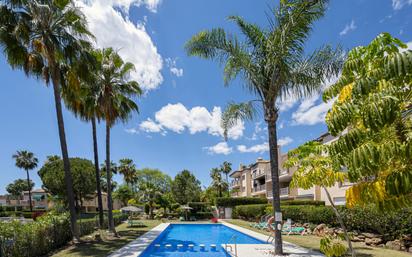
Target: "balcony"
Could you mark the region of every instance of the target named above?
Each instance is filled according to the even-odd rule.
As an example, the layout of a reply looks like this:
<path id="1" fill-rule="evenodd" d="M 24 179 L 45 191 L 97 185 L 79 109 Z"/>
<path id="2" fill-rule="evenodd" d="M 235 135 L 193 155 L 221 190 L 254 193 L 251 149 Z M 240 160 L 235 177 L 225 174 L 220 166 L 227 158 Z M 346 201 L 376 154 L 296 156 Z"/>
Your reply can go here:
<path id="1" fill-rule="evenodd" d="M 258 192 L 266 190 L 266 185 L 264 184 L 260 185 L 258 185 L 254 187 L 253 186 L 252 192 Z"/>
<path id="2" fill-rule="evenodd" d="M 289 195 L 289 187 L 283 187 L 285 188 L 280 188 L 280 197 L 290 196 Z M 268 188 L 266 196 L 271 199 L 272 197 L 272 191 L 273 190 L 269 189 Z"/>
<path id="3" fill-rule="evenodd" d="M 252 172 L 252 179 L 256 179 L 266 175 L 265 171 L 263 170 L 258 169 Z"/>
<path id="4" fill-rule="evenodd" d="M 240 181 L 234 180 L 232 182 L 231 180 L 230 187 L 233 188 L 237 188 L 241 186 L 241 181 L 239 180 Z"/>

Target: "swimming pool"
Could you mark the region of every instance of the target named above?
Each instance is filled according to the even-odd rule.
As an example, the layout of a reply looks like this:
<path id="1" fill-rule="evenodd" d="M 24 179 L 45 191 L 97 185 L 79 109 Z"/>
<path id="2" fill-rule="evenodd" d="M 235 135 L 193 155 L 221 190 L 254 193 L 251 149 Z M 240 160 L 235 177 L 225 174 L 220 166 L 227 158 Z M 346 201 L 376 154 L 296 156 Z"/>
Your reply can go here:
<path id="1" fill-rule="evenodd" d="M 198 257 L 202 256 L 209 257 L 225 257 L 229 256 L 221 246 L 221 244 L 230 243 L 229 240 L 235 235 L 237 244 L 266 244 L 264 242 L 221 224 L 171 224 L 156 238 L 140 256 L 141 257 Z M 216 245 L 216 249 L 211 248 L 212 244 Z M 205 246 L 204 249 L 200 249 L 202 244 Z M 188 246 L 192 244 L 193 248 Z M 178 245 L 184 245 L 179 248 Z"/>

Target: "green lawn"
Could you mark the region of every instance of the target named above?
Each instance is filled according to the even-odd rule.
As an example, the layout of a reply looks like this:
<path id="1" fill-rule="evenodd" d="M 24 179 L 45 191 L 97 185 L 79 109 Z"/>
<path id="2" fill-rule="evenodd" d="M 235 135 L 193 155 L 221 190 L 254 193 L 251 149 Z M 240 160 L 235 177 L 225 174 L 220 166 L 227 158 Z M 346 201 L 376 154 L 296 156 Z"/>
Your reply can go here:
<path id="1" fill-rule="evenodd" d="M 365 245 L 361 243 L 353 243 L 357 256 L 362 257 L 372 257 L 370 256 L 379 257 L 411 257 L 412 255 L 408 253 L 382 248 L 370 247 Z M 283 238 L 285 241 L 299 245 L 308 248 L 319 251 L 320 241 L 320 237 L 309 235 L 302 236 L 296 235 L 288 236 L 284 235 Z M 226 222 L 236 225 L 258 232 L 265 234 L 270 234 L 268 232 L 256 229 L 249 226 L 249 222 L 241 220 L 230 220 Z"/>
<path id="2" fill-rule="evenodd" d="M 161 223 L 161 221 L 155 220 L 148 220 L 142 222 L 147 226 L 142 228 L 128 228 L 126 224 L 122 224 L 116 227 L 116 229 L 120 236 L 119 238 L 109 238 L 103 235 L 103 240 L 99 241 L 91 240 L 90 237 L 86 236 L 82 238 L 83 242 L 66 248 L 59 251 L 52 255 L 52 257 L 78 257 L 82 256 L 101 257 L 106 256 L 111 253 L 137 238 L 154 227 Z"/>

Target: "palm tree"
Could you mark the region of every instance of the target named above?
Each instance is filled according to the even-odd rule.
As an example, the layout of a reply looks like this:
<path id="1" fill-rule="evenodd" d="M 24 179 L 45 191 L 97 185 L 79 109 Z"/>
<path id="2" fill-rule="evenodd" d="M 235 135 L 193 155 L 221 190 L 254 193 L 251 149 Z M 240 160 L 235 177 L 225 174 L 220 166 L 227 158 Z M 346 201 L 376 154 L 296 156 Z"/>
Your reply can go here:
<path id="1" fill-rule="evenodd" d="M 63 96 L 66 105 L 76 116 L 85 121 L 91 123 L 92 129 L 93 148 L 95 172 L 96 186 L 99 214 L 99 226 L 102 230 L 104 222 L 104 215 L 103 208 L 101 184 L 100 182 L 101 178 L 99 165 L 98 148 L 96 125 L 96 121 L 100 121 L 103 117 L 97 104 L 97 92 L 98 88 L 95 84 L 95 77 L 94 69 L 96 64 L 93 58 L 89 64 L 91 71 L 82 78 L 80 88 L 76 88 L 75 90 L 71 90 L 71 88 L 66 88 L 63 91 Z"/>
<path id="2" fill-rule="evenodd" d="M 134 190 L 134 186 L 137 181 L 137 172 L 135 164 L 134 164 L 132 159 L 125 158 L 119 160 L 119 165 L 118 170 L 120 174 L 122 174 L 127 185 L 133 188 L 133 192 Z"/>
<path id="3" fill-rule="evenodd" d="M 110 141 L 110 131 L 112 126 L 119 120 L 126 122 L 133 111 L 138 112 L 138 106 L 130 97 L 141 95 L 142 91 L 137 82 L 129 80 L 129 73 L 134 70 L 134 64 L 127 62 L 125 63 L 116 51 L 110 48 L 95 51 L 94 54 L 97 60 L 98 64 L 96 80 L 96 85 L 98 86 L 97 95 L 97 102 L 106 124 L 106 161 L 108 208 L 109 231 L 116 233 L 114 226 L 112 210 L 111 180 Z"/>
<path id="4" fill-rule="evenodd" d="M 29 195 L 30 211 L 32 212 L 33 210 L 31 194 L 32 182 L 30 181 L 29 170 L 31 170 L 37 167 L 38 163 L 38 159 L 35 157 L 33 153 L 25 150 L 21 151 L 18 151 L 12 156 L 15 160 L 16 161 L 15 165 L 19 168 L 23 169 L 26 171 L 27 179 L 27 184 Z"/>
<path id="5" fill-rule="evenodd" d="M 221 197 L 223 196 L 222 193 L 224 191 L 228 188 L 228 184 L 226 181 L 222 180 L 221 170 L 218 168 L 212 168 L 210 175 L 212 179 L 212 187 L 216 189 L 218 193 L 218 196 Z"/>
<path id="6" fill-rule="evenodd" d="M 232 171 L 232 164 L 230 162 L 224 161 L 220 167 L 221 172 L 226 175 L 226 179 L 227 184 L 229 182 L 228 180 L 228 176 L 231 171 Z"/>
<path id="7" fill-rule="evenodd" d="M 224 64 L 224 81 L 226 86 L 236 77 L 240 76 L 245 80 L 244 87 L 257 98 L 245 103 L 230 103 L 222 116 L 222 126 L 225 131 L 225 138 L 227 138 L 227 130 L 241 119 L 252 120 L 258 113 L 256 107 L 261 106 L 267 124 L 270 150 L 270 157 L 274 214 L 280 213 L 279 176 L 276 123 L 279 115 L 278 103 L 291 96 L 298 98 L 310 95 L 320 90 L 328 77 L 338 73 L 343 61 L 341 49 L 334 50 L 328 46 L 322 47 L 308 56 L 304 54 L 304 45 L 312 30 L 313 23 L 324 15 L 328 0 L 281 0 L 279 5 L 273 12 L 273 18 L 269 18 L 270 24 L 269 29 L 264 29 L 254 24 L 249 23 L 238 16 L 232 16 L 228 18 L 237 24 L 246 41 L 241 41 L 234 35 L 228 34 L 221 28 L 201 32 L 193 37 L 186 45 L 187 54 L 207 59 L 215 59 Z M 281 221 L 277 220 L 275 228 L 275 254 L 283 254 L 280 225 Z"/>
<path id="8" fill-rule="evenodd" d="M 79 239 L 79 233 L 76 223 L 76 214 L 72 181 L 62 110 L 61 99 L 61 85 L 71 86 L 77 79 L 66 79 L 67 70 L 61 68 L 73 63 L 82 56 L 84 47 L 89 47 L 90 43 L 86 39 L 93 36 L 88 30 L 85 17 L 71 1 L 64 1 L 42 0 L 37 1 L 21 0 L 3 0 L 0 12 L 0 43 L 3 47 L 7 59 L 12 68 L 24 69 L 25 74 L 43 78 L 46 84 L 52 83 L 53 88 L 55 105 L 58 127 L 60 143 L 64 165 L 66 190 L 70 213 L 71 229 L 75 240 Z M 71 78 L 76 77 L 71 72 Z"/>

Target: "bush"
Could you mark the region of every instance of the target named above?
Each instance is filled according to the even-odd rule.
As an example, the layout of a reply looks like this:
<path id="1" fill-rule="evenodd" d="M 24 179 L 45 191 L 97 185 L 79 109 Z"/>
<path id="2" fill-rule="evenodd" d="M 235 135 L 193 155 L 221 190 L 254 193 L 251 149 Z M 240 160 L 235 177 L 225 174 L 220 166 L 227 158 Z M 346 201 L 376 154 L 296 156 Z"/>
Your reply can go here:
<path id="1" fill-rule="evenodd" d="M 281 203 L 281 205 L 285 206 L 286 205 L 310 205 L 321 206 L 325 206 L 325 202 L 324 201 L 306 200 L 282 200 Z"/>
<path id="2" fill-rule="evenodd" d="M 265 210 L 267 209 L 268 205 L 266 204 L 254 204 L 250 205 L 240 205 L 235 207 L 232 216 L 242 218 L 249 220 L 254 220 L 258 219 L 263 215 L 265 214 Z"/>
<path id="3" fill-rule="evenodd" d="M 263 204 L 267 204 L 268 202 L 266 198 L 243 197 L 236 198 L 226 197 L 216 198 L 216 206 L 221 207 L 234 207 L 240 205 Z"/>
<path id="4" fill-rule="evenodd" d="M 69 242 L 72 238 L 72 233 L 71 235 L 69 216 L 65 214 L 56 215 L 52 213 L 47 213 L 33 222 L 24 224 L 18 221 L 13 221 L 9 223 L 4 222 L 0 223 L 0 256 L 18 256 L 27 257 L 42 256 L 47 254 L 54 250 L 63 246 Z M 81 219 L 79 223 L 81 235 L 91 234 L 94 230 L 97 225 L 95 219 Z M 128 217 L 125 215 L 115 215 L 114 218 L 115 224 L 119 224 Z M 107 224 L 107 219 L 105 219 L 105 227 Z"/>
<path id="5" fill-rule="evenodd" d="M 211 212 L 198 212 L 194 214 L 195 218 L 199 220 L 210 219 L 214 217 L 213 213 Z"/>
<path id="6" fill-rule="evenodd" d="M 210 209 L 210 205 L 208 203 L 202 202 L 189 202 L 188 205 L 189 207 L 194 208 L 190 211 L 195 212 L 205 212 L 209 210 Z"/>

